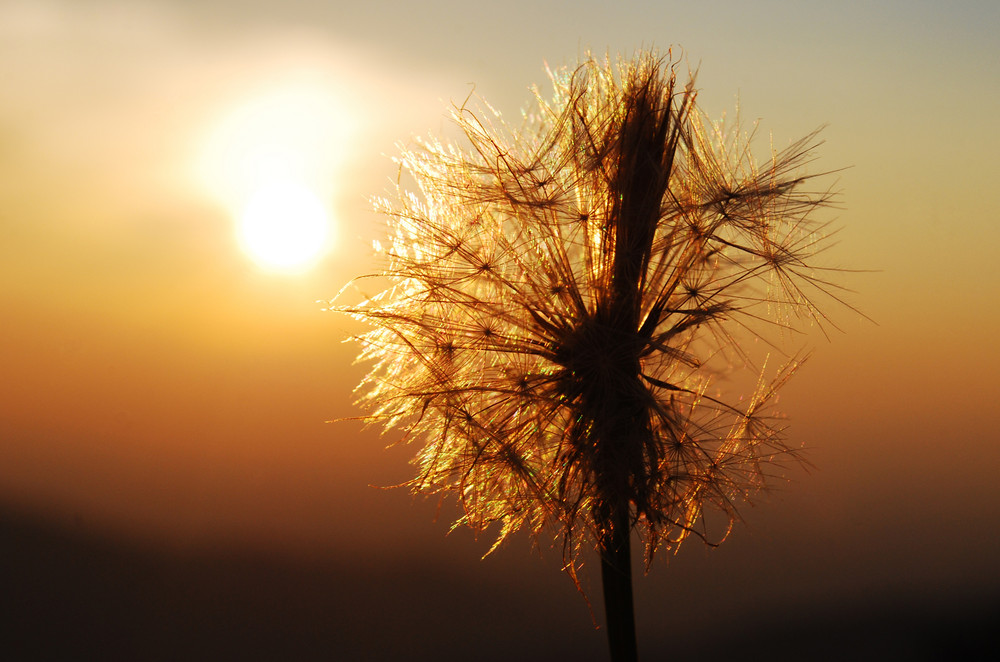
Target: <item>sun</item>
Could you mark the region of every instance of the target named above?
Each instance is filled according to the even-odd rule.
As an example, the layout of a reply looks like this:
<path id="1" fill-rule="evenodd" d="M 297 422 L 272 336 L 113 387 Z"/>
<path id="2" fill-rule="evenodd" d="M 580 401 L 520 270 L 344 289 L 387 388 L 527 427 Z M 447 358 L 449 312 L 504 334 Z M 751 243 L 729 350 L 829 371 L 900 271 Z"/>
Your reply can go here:
<path id="1" fill-rule="evenodd" d="M 286 74 L 278 82 L 262 86 L 231 105 L 212 125 L 204 141 L 197 167 L 199 181 L 226 209 L 234 223 L 236 243 L 246 256 L 261 268 L 272 272 L 301 273 L 317 265 L 332 249 L 334 182 L 348 132 L 347 118 L 337 102 L 331 85 L 321 77 L 299 73 Z"/>
<path id="2" fill-rule="evenodd" d="M 330 221 L 326 209 L 316 194 L 297 181 L 277 181 L 261 186 L 249 199 L 239 219 L 238 230 L 240 244 L 244 251 L 260 266 L 277 271 L 302 271 L 314 265 L 327 250 L 330 238 Z"/>

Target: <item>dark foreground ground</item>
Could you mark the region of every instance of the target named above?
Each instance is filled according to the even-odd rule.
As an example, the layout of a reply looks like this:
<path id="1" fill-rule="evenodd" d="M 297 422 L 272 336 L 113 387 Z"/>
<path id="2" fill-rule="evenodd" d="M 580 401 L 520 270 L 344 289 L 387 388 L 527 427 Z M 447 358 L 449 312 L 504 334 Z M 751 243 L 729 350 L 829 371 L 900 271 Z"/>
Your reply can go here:
<path id="1" fill-rule="evenodd" d="M 547 587 L 527 588 L 510 579 L 483 579 L 438 561 L 393 561 L 389 558 L 331 558 L 314 562 L 241 550 L 168 552 L 135 542 L 127 543 L 0 508 L 0 656 L 7 660 L 450 660 L 606 660 L 602 633 L 592 629 L 584 609 L 564 609 L 565 599 L 551 598 L 553 609 L 547 609 Z M 708 622 L 686 626 L 683 632 L 640 633 L 640 649 L 644 660 L 996 660 L 999 596 L 978 597 L 909 604 L 901 600 L 819 606 L 788 616 L 749 615 L 738 627 Z"/>

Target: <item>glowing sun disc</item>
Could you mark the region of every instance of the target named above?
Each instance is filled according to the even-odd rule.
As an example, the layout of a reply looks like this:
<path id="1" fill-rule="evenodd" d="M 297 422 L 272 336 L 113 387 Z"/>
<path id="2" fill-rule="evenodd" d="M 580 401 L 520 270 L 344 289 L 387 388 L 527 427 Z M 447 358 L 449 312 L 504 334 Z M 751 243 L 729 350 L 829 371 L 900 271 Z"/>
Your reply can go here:
<path id="1" fill-rule="evenodd" d="M 277 271 L 299 271 L 313 265 L 328 249 L 330 224 L 327 212 L 319 198 L 305 187 L 289 180 L 265 185 L 256 191 L 249 199 L 240 217 L 239 228 L 240 243 L 244 251 L 260 266 Z"/>

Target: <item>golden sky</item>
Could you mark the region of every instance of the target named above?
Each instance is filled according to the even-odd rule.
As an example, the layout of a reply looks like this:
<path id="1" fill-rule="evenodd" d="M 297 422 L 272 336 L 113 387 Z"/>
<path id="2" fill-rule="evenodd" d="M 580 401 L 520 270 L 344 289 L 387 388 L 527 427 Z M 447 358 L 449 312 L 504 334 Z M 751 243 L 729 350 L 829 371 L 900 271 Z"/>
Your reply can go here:
<path id="1" fill-rule="evenodd" d="M 760 137 L 779 146 L 827 123 L 816 169 L 839 169 L 840 208 L 830 215 L 842 229 L 828 262 L 873 273 L 845 275 L 853 304 L 876 324 L 847 309 L 829 311 L 844 332 L 812 338 L 813 357 L 784 393 L 782 406 L 815 466 L 751 512 L 735 553 L 833 559 L 863 587 L 883 582 L 1000 580 L 990 562 L 1000 550 L 993 523 L 1000 518 L 1000 446 L 995 425 L 1000 355 L 993 338 L 998 323 L 1000 204 L 994 192 L 1000 143 L 993 118 L 1000 107 L 1000 8 L 993 2 L 763 3 L 585 2 L 429 3 L 235 2 L 0 0 L 0 502 L 79 519 L 89 526 L 181 541 L 245 540 L 317 550 L 378 544 L 445 547 L 445 522 L 431 523 L 435 504 L 411 504 L 407 495 L 368 488 L 407 478 L 406 454 L 352 422 L 326 425 L 328 419 L 355 415 L 350 393 L 360 374 L 343 339 L 357 328 L 318 306 L 356 275 L 377 269 L 369 247 L 380 231 L 368 197 L 385 192 L 397 172 L 389 159 L 396 141 L 447 129 L 446 106 L 475 91 L 510 116 L 529 102 L 528 86 L 544 82 L 544 66 L 570 64 L 588 47 L 600 53 L 679 44 L 698 71 L 701 107 L 712 117 L 732 110 L 738 97 L 744 122 L 760 121 Z M 316 195 L 330 230 L 328 250 L 299 272 L 271 271 L 248 256 L 236 229 L 239 215 L 272 166 Z"/>

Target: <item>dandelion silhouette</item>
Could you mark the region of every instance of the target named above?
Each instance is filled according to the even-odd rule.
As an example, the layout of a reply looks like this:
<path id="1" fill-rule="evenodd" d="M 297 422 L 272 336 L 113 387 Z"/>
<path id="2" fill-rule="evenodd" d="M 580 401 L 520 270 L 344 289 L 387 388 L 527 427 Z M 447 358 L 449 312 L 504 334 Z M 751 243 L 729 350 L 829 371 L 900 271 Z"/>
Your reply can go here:
<path id="1" fill-rule="evenodd" d="M 456 495 L 463 512 L 458 522 L 479 531 L 498 525 L 497 545 L 518 529 L 561 538 L 567 569 L 575 581 L 582 551 L 591 545 L 599 552 L 610 648 L 614 660 L 636 659 L 629 540 L 637 531 L 649 563 L 657 550 L 673 550 L 691 535 L 716 543 L 708 529 L 705 512 L 715 509 L 733 523 L 737 507 L 795 454 L 771 409 L 775 394 L 800 363 L 793 359 L 773 372 L 745 348 L 753 337 L 777 344 L 798 323 L 824 320 L 813 301 L 834 291 L 810 261 L 825 244 L 811 211 L 830 202 L 829 190 L 806 190 L 813 177 L 800 174 L 818 143 L 814 132 L 758 166 L 740 129 L 707 122 L 696 108 L 693 76 L 681 87 L 673 56 L 648 52 L 614 63 L 588 58 L 575 69 L 552 73 L 554 95 L 549 101 L 536 92 L 538 106 L 520 129 L 510 128 L 494 112 L 457 107 L 452 115 L 468 143 L 463 147 L 429 140 L 403 152 L 399 162 L 419 186 L 419 195 L 398 190 L 395 199 L 377 201 L 388 222 L 386 290 L 358 305 L 332 305 L 373 327 L 358 339 L 371 369 L 359 389 L 373 419 L 420 445 L 412 488 L 419 493 Z M 741 398 L 718 394 L 714 381 L 749 369 L 757 385 Z"/>

